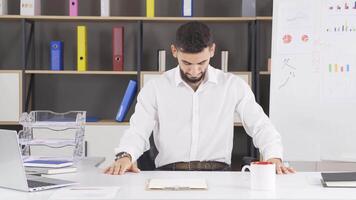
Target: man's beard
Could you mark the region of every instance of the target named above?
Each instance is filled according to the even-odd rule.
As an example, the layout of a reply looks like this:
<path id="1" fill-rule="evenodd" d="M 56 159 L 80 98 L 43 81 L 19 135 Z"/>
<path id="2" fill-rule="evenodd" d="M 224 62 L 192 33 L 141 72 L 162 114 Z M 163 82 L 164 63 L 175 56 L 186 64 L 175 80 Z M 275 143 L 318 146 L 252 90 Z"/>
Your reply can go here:
<path id="1" fill-rule="evenodd" d="M 196 78 L 192 78 L 188 77 L 180 68 L 180 73 L 183 80 L 188 83 L 192 83 L 194 84 L 199 82 L 204 78 L 206 74 L 206 69 L 203 73 L 202 71 L 202 75 L 200 77 Z"/>

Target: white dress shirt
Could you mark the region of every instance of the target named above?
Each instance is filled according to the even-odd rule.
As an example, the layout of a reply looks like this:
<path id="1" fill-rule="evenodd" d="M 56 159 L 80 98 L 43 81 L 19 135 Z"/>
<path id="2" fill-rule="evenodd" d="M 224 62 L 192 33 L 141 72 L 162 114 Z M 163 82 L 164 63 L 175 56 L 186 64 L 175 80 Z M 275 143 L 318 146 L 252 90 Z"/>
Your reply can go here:
<path id="1" fill-rule="evenodd" d="M 119 147 L 115 149 L 116 153 L 124 151 L 130 153 L 134 162 L 145 151 L 149 149 L 149 138 L 153 130 L 155 144 L 159 153 L 156 158 L 155 163 L 157 167 L 176 162 L 201 161 L 218 161 L 231 164 L 231 155 L 233 146 L 234 112 L 238 114 L 247 133 L 253 138 L 254 145 L 258 147 L 264 159 L 275 158 L 282 158 L 282 147 L 280 134 L 276 130 L 260 106 L 256 103 L 254 95 L 247 83 L 237 76 L 208 66 L 206 77 L 195 92 L 181 77 L 179 66 L 166 72 L 159 77 L 148 82 L 142 89 L 138 95 L 135 111 L 130 120 L 130 127 L 120 141 Z"/>

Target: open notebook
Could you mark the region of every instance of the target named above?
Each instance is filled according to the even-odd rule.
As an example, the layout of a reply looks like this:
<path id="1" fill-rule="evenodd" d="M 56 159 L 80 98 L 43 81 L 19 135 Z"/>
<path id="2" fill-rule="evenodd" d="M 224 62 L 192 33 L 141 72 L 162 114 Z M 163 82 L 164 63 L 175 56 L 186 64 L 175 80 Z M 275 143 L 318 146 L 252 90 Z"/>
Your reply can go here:
<path id="1" fill-rule="evenodd" d="M 150 179 L 148 182 L 147 188 L 151 190 L 205 190 L 209 188 L 205 179 Z"/>

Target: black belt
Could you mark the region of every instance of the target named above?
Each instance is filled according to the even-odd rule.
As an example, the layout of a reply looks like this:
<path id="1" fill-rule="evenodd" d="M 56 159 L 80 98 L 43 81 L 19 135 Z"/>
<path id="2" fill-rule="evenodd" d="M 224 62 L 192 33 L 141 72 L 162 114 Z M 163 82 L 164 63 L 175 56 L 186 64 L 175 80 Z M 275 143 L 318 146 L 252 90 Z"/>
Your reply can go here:
<path id="1" fill-rule="evenodd" d="M 189 162 L 178 162 L 165 165 L 158 168 L 158 170 L 181 171 L 225 171 L 230 170 L 230 166 L 227 164 L 223 162 L 211 161 L 191 161 Z"/>

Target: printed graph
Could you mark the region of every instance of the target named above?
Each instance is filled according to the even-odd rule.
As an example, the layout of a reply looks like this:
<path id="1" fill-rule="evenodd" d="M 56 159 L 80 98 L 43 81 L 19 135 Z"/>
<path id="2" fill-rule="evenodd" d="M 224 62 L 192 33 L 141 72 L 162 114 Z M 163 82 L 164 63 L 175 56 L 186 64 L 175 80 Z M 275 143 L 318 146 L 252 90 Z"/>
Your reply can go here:
<path id="1" fill-rule="evenodd" d="M 330 25 L 330 26 L 326 28 L 326 32 L 333 33 L 345 33 L 356 32 L 356 26 L 352 25 L 351 25 L 347 22 L 346 22 L 343 24 Z"/>
<path id="2" fill-rule="evenodd" d="M 351 72 L 351 68 L 350 64 L 329 64 L 328 67 L 328 72 L 333 73 L 349 73 Z"/>

